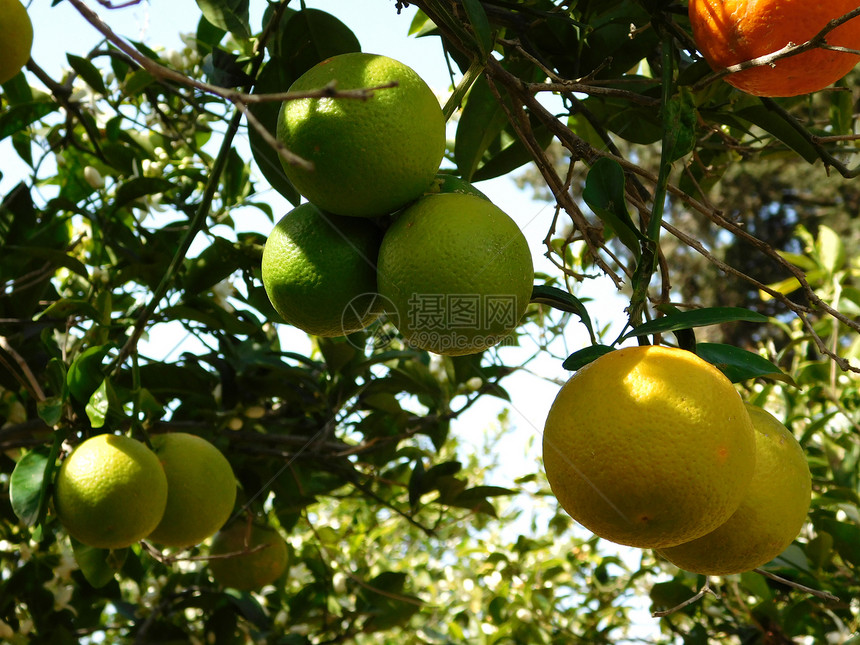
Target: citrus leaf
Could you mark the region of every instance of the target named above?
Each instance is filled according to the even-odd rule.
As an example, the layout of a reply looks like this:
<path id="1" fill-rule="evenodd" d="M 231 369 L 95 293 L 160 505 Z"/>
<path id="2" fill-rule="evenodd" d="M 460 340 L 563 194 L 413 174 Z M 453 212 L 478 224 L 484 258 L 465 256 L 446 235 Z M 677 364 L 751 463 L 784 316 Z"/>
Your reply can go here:
<path id="1" fill-rule="evenodd" d="M 492 48 L 492 33 L 489 21 L 483 6 L 479 0 L 463 0 L 462 4 L 465 10 L 468 19 L 476 38 L 477 43 L 483 59 L 486 59 Z"/>
<path id="2" fill-rule="evenodd" d="M 845 254 L 845 248 L 842 239 L 834 230 L 829 227 L 822 225 L 819 230 L 815 245 L 821 263 L 828 273 L 833 274 L 844 266 L 846 257 Z"/>
<path id="3" fill-rule="evenodd" d="M 672 332 L 678 330 L 711 325 L 742 321 L 751 322 L 768 322 L 768 317 L 748 309 L 736 307 L 717 307 L 689 310 L 650 321 L 638 326 L 623 336 L 621 340 L 657 333 Z"/>
<path id="4" fill-rule="evenodd" d="M 39 520 L 43 507 L 43 486 L 50 459 L 49 455 L 36 449 L 25 454 L 17 463 L 11 475 L 9 485 L 9 491 L 12 507 L 17 517 L 28 526 L 34 526 Z"/>
<path id="5" fill-rule="evenodd" d="M 113 580 L 116 573 L 121 567 L 127 553 L 126 549 L 114 551 L 92 547 L 84 544 L 70 537 L 74 556 L 83 576 L 93 587 L 98 588 L 105 586 Z"/>
<path id="6" fill-rule="evenodd" d="M 566 358 L 562 365 L 565 370 L 575 371 L 581 368 L 595 360 L 601 356 L 615 350 L 615 348 L 599 344 L 594 344 L 573 353 Z"/>
<path id="7" fill-rule="evenodd" d="M 92 394 L 104 379 L 101 369 L 102 361 L 111 347 L 104 345 L 99 346 L 93 346 L 83 351 L 70 366 L 66 377 L 69 390 L 73 397 L 82 403 L 88 402 Z"/>
<path id="8" fill-rule="evenodd" d="M 460 177 L 470 182 L 485 153 L 502 130 L 507 120 L 504 110 L 491 92 L 486 78 L 482 75 L 472 86 L 458 124 L 455 142 L 454 157 Z"/>
<path id="9" fill-rule="evenodd" d="M 614 160 L 602 157 L 593 164 L 587 175 L 582 197 L 597 217 L 617 235 L 619 240 L 638 258 L 641 252 L 640 241 L 645 239 L 633 222 L 627 210 L 625 195 L 625 178 L 623 168 Z"/>
<path id="10" fill-rule="evenodd" d="M 110 404 L 109 389 L 109 384 L 108 379 L 104 379 L 101 384 L 95 391 L 90 398 L 86 406 L 86 412 L 93 428 L 100 428 L 104 426 Z"/>
<path id="11" fill-rule="evenodd" d="M 76 73 L 91 87 L 101 94 L 107 94 L 107 89 L 104 84 L 101 74 L 94 64 L 89 60 L 82 57 L 67 53 L 67 60 Z"/>
<path id="12" fill-rule="evenodd" d="M 696 354 L 714 365 L 734 383 L 741 382 L 753 378 L 763 377 L 781 381 L 797 387 L 791 377 L 782 372 L 779 367 L 759 355 L 741 348 L 729 345 L 717 343 L 699 343 L 696 348 Z"/>
<path id="13" fill-rule="evenodd" d="M 213 25 L 231 33 L 242 40 L 251 36 L 249 21 L 249 0 L 197 0 L 198 6 L 207 20 Z"/>
<path id="14" fill-rule="evenodd" d="M 806 140 L 790 122 L 777 112 L 766 107 L 768 100 L 763 98 L 765 105 L 755 105 L 735 111 L 734 115 L 759 127 L 771 134 L 787 146 L 795 151 L 809 163 L 814 163 L 818 158 L 818 153 L 810 142 Z"/>
<path id="15" fill-rule="evenodd" d="M 591 320 L 587 310 L 583 303 L 577 298 L 571 294 L 561 289 L 555 287 L 543 285 L 534 285 L 530 302 L 534 303 L 547 305 L 561 311 L 575 314 L 580 317 L 581 321 L 586 327 L 592 342 L 596 341 Z"/>

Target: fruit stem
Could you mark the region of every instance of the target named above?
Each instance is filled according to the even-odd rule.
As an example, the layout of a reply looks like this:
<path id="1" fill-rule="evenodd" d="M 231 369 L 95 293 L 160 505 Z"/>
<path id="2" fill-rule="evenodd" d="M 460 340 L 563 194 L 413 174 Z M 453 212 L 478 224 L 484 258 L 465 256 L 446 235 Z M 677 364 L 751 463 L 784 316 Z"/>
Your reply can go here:
<path id="1" fill-rule="evenodd" d="M 483 72 L 485 67 L 484 62 L 479 58 L 475 58 L 443 107 L 443 112 L 446 122 L 450 119 L 453 114 L 460 106 L 466 94 L 474 83 L 480 76 Z"/>

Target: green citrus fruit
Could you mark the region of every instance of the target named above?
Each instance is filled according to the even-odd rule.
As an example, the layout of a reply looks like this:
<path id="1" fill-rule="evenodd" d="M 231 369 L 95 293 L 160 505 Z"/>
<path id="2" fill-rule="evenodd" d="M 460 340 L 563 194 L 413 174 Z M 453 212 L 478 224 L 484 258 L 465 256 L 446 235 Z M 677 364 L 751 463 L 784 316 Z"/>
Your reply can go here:
<path id="1" fill-rule="evenodd" d="M 363 329 L 378 317 L 380 310 L 377 288 L 376 263 L 382 232 L 372 221 L 326 214 L 311 203 L 304 203 L 291 211 L 276 224 L 266 243 L 262 258 L 262 276 L 264 287 L 273 306 L 286 322 L 310 334 L 328 337 L 345 335 Z"/>
<path id="2" fill-rule="evenodd" d="M 489 200 L 485 194 L 476 188 L 473 184 L 462 178 L 452 174 L 440 172 L 436 176 L 431 184 L 425 191 L 425 195 L 444 193 L 451 193 L 468 194 L 480 197 Z"/>
<path id="3" fill-rule="evenodd" d="M 166 546 L 186 547 L 198 544 L 218 531 L 229 518 L 234 506 L 237 491 L 236 482 L 230 463 L 214 445 L 201 437 L 186 433 L 173 433 L 152 437 L 153 449 L 163 466 L 168 482 L 167 504 L 160 523 L 147 539 Z"/>
<path id="4" fill-rule="evenodd" d="M 167 500 L 167 479 L 158 457 L 143 443 L 122 435 L 100 434 L 84 441 L 63 461 L 55 485 L 55 506 L 58 517 L 70 536 L 92 547 L 108 549 L 124 548 L 146 537 L 158 524 L 164 512 Z"/>
<path id="5" fill-rule="evenodd" d="M 257 590 L 277 580 L 285 571 L 288 561 L 288 553 L 286 543 L 277 530 L 240 519 L 231 523 L 214 536 L 209 551 L 209 567 L 215 580 L 224 586 L 247 591 Z"/>
<path id="6" fill-rule="evenodd" d="M 546 420 L 543 441 L 544 468 L 552 490 L 564 510 L 596 535 L 617 543 L 643 548 L 672 546 L 703 536 L 727 520 L 739 507 L 752 478 L 755 461 L 755 430 L 741 398 L 731 382 L 716 368 L 689 351 L 656 346 L 625 348 L 607 353 L 576 372 L 558 393 Z"/>
<path id="7" fill-rule="evenodd" d="M 525 237 L 512 219 L 488 200 L 472 195 L 454 193 L 425 196 L 403 211 L 385 233 L 380 249 L 378 271 L 379 291 L 388 313 L 409 345 L 441 354 L 461 355 L 479 352 L 500 342 L 517 326 L 530 300 L 534 277 L 532 258 Z"/>
<path id="8" fill-rule="evenodd" d="M 33 29 L 31 21 L 25 8 L 19 0 L 0 0 L 0 83 L 4 83 L 16 76 L 29 59 L 33 40 Z"/>
<path id="9" fill-rule="evenodd" d="M 795 438 L 784 425 L 762 408 L 748 404 L 747 408 L 756 432 L 756 463 L 752 479 L 740 506 L 727 521 L 711 532 L 695 540 L 658 551 L 669 561 L 688 571 L 706 575 L 726 575 L 740 573 L 754 569 L 772 560 L 790 545 L 803 526 L 809 509 L 811 492 L 811 477 L 803 450 Z"/>
<path id="10" fill-rule="evenodd" d="M 313 169 L 309 170 L 284 162 L 285 173 L 300 193 L 323 210 L 343 215 L 369 217 L 387 215 L 420 196 L 434 178 L 443 157 L 446 142 L 445 121 L 437 98 L 416 72 L 407 66 L 388 57 L 361 53 L 348 53 L 332 57 L 316 65 L 296 80 L 290 88 L 293 93 L 317 90 L 333 85 L 338 91 L 377 87 L 395 83 L 394 87 L 374 90 L 370 98 L 308 98 L 283 102 L 278 120 L 277 137 L 289 150 L 313 164 Z"/>

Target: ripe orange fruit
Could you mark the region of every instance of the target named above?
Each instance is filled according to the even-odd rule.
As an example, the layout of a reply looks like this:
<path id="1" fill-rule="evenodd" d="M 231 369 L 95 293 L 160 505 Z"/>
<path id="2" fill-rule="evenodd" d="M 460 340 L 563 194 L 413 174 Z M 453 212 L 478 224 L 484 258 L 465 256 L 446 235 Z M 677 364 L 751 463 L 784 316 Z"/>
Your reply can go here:
<path id="1" fill-rule="evenodd" d="M 445 122 L 439 102 L 431 90 L 415 71 L 396 60 L 383 56 L 360 53 L 348 53 L 332 57 L 316 65 L 296 80 L 289 90 L 295 92 L 318 90 L 333 84 L 338 91 L 377 87 L 396 82 L 396 87 L 376 90 L 369 99 L 343 98 L 308 98 L 283 102 L 278 120 L 277 137 L 288 149 L 313 164 L 313 171 L 284 162 L 285 173 L 299 192 L 322 209 L 341 215 L 371 217 L 391 213 L 421 195 L 433 179 L 442 160 L 446 144 Z"/>
<path id="2" fill-rule="evenodd" d="M 18 0 L 0 0 L 0 83 L 5 83 L 18 74 L 21 69 L 29 61 L 33 38 L 33 29 L 31 21 L 24 5 Z"/>
<path id="3" fill-rule="evenodd" d="M 312 203 L 304 203 L 291 211 L 276 224 L 266 243 L 262 258 L 262 281 L 272 305 L 286 322 L 310 334 L 328 337 L 345 335 L 363 329 L 378 317 L 381 307 L 377 294 L 376 262 L 382 231 L 371 221 L 323 213 Z"/>
<path id="4" fill-rule="evenodd" d="M 789 43 L 801 44 L 812 38 L 832 20 L 841 17 L 857 7 L 855 0 L 828 0 L 824 2 L 811 2 L 807 0 L 689 0 L 689 13 L 694 39 L 699 49 L 711 67 L 717 70 L 778 51 Z M 793 56 L 778 60 L 773 64 L 752 68 L 726 76 L 725 81 L 743 91 L 757 96 L 786 97 L 812 93 L 829 86 L 850 72 L 860 59 L 857 55 L 818 48 Z M 826 38 L 828 45 L 860 49 L 860 18 L 855 18 L 831 31 Z"/>
<path id="5" fill-rule="evenodd" d="M 717 528 L 737 510 L 752 477 L 755 460 L 754 430 L 745 406 L 731 382 L 716 368 L 689 351 L 656 346 L 624 348 L 605 354 L 580 370 L 560 389 L 547 417 L 543 438 L 543 455 L 546 477 L 561 506 L 576 520 L 602 538 L 621 544 L 644 548 L 666 547 L 695 539 Z"/>
<path id="6" fill-rule="evenodd" d="M 451 193 L 425 196 L 403 211 L 385 233 L 379 253 L 378 274 L 379 292 L 392 320 L 409 345 L 441 354 L 460 355 L 479 352 L 498 343 L 517 326 L 530 300 L 534 278 L 534 272 L 530 250 L 524 236 L 515 222 L 487 199 L 467 194 Z"/>
<path id="7" fill-rule="evenodd" d="M 754 569 L 770 561 L 791 544 L 803 526 L 809 509 L 811 492 L 811 479 L 807 461 L 800 445 L 787 428 L 768 412 L 748 404 L 747 408 L 756 431 L 756 463 L 752 479 L 740 506 L 728 520 L 713 531 L 695 540 L 672 547 L 659 550 L 660 554 L 679 567 L 691 572 L 707 575 L 726 575 L 740 573 Z"/>
<path id="8" fill-rule="evenodd" d="M 214 536 L 209 552 L 209 556 L 224 556 L 210 559 L 208 563 L 211 572 L 216 581 L 225 586 L 247 591 L 257 590 L 277 580 L 286 569 L 288 561 L 288 552 L 286 542 L 275 529 L 248 522 L 243 518 L 231 523 Z"/>
<path id="9" fill-rule="evenodd" d="M 126 436 L 101 433 L 83 442 L 63 461 L 56 480 L 54 500 L 58 518 L 70 536 L 89 546 L 106 549 L 118 549 L 126 547 L 146 537 L 158 525 L 164 512 L 167 500 L 167 479 L 157 456 L 144 444 Z"/>
<path id="10" fill-rule="evenodd" d="M 218 531 L 228 519 L 233 509 L 237 492 L 236 480 L 229 462 L 215 446 L 201 437 L 186 433 L 172 433 L 153 437 L 151 441 L 154 450 L 163 466 L 168 482 L 167 504 L 161 520 L 153 532 L 148 535 L 148 539 L 165 546 L 186 547 L 198 544 Z"/>

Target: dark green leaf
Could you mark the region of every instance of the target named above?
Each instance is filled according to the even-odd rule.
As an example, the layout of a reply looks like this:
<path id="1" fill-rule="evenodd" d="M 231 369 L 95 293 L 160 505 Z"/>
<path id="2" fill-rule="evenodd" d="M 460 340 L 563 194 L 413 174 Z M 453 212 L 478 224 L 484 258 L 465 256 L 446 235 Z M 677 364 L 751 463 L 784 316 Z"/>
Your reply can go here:
<path id="1" fill-rule="evenodd" d="M 68 53 L 67 54 L 67 59 L 70 65 L 85 82 L 98 92 L 102 94 L 107 94 L 107 89 L 105 85 L 100 72 L 90 60 Z"/>
<path id="2" fill-rule="evenodd" d="M 113 580 L 115 575 L 120 568 L 127 554 L 126 550 L 114 551 L 92 547 L 70 538 L 75 559 L 85 579 L 95 588 L 103 587 Z"/>
<path id="3" fill-rule="evenodd" d="M 203 16 L 198 23 L 196 35 L 196 40 L 197 50 L 200 55 L 205 57 L 209 53 L 221 42 L 227 31 L 214 25 Z"/>
<path id="4" fill-rule="evenodd" d="M 101 368 L 103 359 L 111 348 L 107 346 L 93 346 L 83 351 L 70 366 L 67 375 L 67 382 L 70 392 L 74 398 L 83 403 L 87 403 L 94 392 L 104 380 Z"/>
<path id="5" fill-rule="evenodd" d="M 174 185 L 166 179 L 155 177 L 136 177 L 125 182 L 117 189 L 116 196 L 113 205 L 115 211 L 127 205 L 136 200 L 146 196 L 160 194 L 170 189 Z"/>
<path id="6" fill-rule="evenodd" d="M 249 20 L 249 0 L 196 0 L 204 16 L 212 25 L 229 32 L 241 39 L 248 39 L 251 35 Z"/>
<path id="7" fill-rule="evenodd" d="M 765 105 L 757 105 L 743 108 L 734 112 L 734 116 L 749 122 L 761 128 L 771 134 L 787 146 L 799 154 L 809 163 L 814 163 L 819 157 L 818 153 L 813 145 L 784 117 L 779 112 L 766 108 L 767 100 L 765 100 Z"/>
<path id="8" fill-rule="evenodd" d="M 486 160 L 473 174 L 472 181 L 482 181 L 505 175 L 533 160 L 532 153 L 519 137 L 511 135 L 508 139 L 507 145 L 502 145 L 499 151 Z M 539 147 L 544 150 L 549 146 L 553 138 L 553 134 L 545 124 L 536 122 L 532 124 L 532 132 Z M 507 134 L 507 128 L 504 132 Z"/>
<path id="9" fill-rule="evenodd" d="M 778 380 L 796 386 L 793 380 L 778 367 L 759 355 L 738 347 L 724 344 L 712 343 L 698 343 L 696 347 L 696 354 L 705 360 L 713 364 L 721 371 L 734 383 L 741 382 L 753 378 L 763 377 Z"/>
<path id="10" fill-rule="evenodd" d="M 463 0 L 463 6 L 470 24 L 483 59 L 486 59 L 492 49 L 492 33 L 489 21 L 480 0 Z"/>
<path id="11" fill-rule="evenodd" d="M 263 136 L 257 128 L 249 124 L 248 130 L 249 141 L 254 160 L 269 185 L 294 205 L 299 205 L 301 197 L 285 174 L 279 152 Z M 283 79 L 281 65 L 270 63 L 266 64 L 258 76 L 253 93 L 260 94 L 282 92 L 287 81 Z M 281 104 L 272 102 L 254 104 L 250 109 L 254 116 L 269 135 L 276 137 L 278 116 Z"/>
<path id="12" fill-rule="evenodd" d="M 590 317 L 586 308 L 580 300 L 571 294 L 561 289 L 555 287 L 543 285 L 534 285 L 530 302 L 534 303 L 547 305 L 559 310 L 575 314 L 580 317 L 581 321 L 586 327 L 592 342 L 596 342 L 596 338 Z"/>
<path id="13" fill-rule="evenodd" d="M 454 150 L 454 158 L 458 168 L 458 174 L 467 181 L 471 180 L 485 153 L 507 123 L 507 119 L 504 111 L 491 91 L 485 77 L 481 76 L 472 86 L 458 124 Z"/>
<path id="14" fill-rule="evenodd" d="M 583 199 L 606 226 L 616 234 L 621 242 L 638 258 L 641 252 L 641 241 L 644 237 L 632 221 L 626 206 L 625 189 L 626 181 L 623 169 L 616 161 L 603 157 L 594 163 L 588 173 L 584 190 L 582 195 Z"/>
<path id="15" fill-rule="evenodd" d="M 767 316 L 744 308 L 732 307 L 715 307 L 689 310 L 656 319 L 642 324 L 625 334 L 622 339 L 659 333 L 672 332 L 678 330 L 741 321 L 762 323 L 769 320 Z"/>
<path id="16" fill-rule="evenodd" d="M 336 17 L 322 10 L 307 8 L 282 18 L 281 28 L 276 34 L 270 48 L 275 52 L 268 66 L 278 66 L 289 80 L 297 78 L 319 62 L 336 55 L 361 51 L 360 43 L 350 28 Z M 288 90 L 289 82 L 281 87 L 279 91 Z"/>
<path id="17" fill-rule="evenodd" d="M 53 396 L 38 402 L 37 407 L 37 412 L 40 418 L 50 427 L 54 426 L 60 422 L 63 413 L 64 399 L 62 396 Z"/>
<path id="18" fill-rule="evenodd" d="M 223 87 L 244 87 L 250 85 L 252 80 L 250 76 L 245 72 L 244 65 L 239 62 L 239 54 L 228 52 L 220 48 L 216 47 L 204 57 L 202 68 L 210 83 Z"/>
<path id="19" fill-rule="evenodd" d="M 678 95 L 674 96 L 670 103 L 664 109 L 668 112 L 664 116 L 664 123 L 669 130 L 671 147 L 665 157 L 668 162 L 672 162 L 685 156 L 691 152 L 696 145 L 697 123 L 697 115 L 692 93 L 689 89 L 681 87 Z"/>
<path id="20" fill-rule="evenodd" d="M 605 354 L 615 350 L 613 347 L 597 344 L 595 344 L 574 352 L 566 358 L 562 365 L 564 369 L 572 371 L 578 370 Z"/>
<path id="21" fill-rule="evenodd" d="M 13 134 L 20 131 L 58 109 L 57 104 L 45 101 L 35 101 L 5 108 L 0 114 L 0 141 Z"/>
<path id="22" fill-rule="evenodd" d="M 9 481 L 9 494 L 12 507 L 17 517 L 28 526 L 34 526 L 39 519 L 43 505 L 43 494 L 46 472 L 50 477 L 50 456 L 45 452 L 33 450 L 25 454 L 16 464 Z"/>

